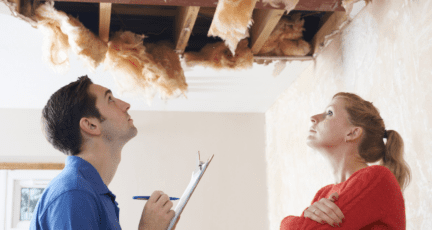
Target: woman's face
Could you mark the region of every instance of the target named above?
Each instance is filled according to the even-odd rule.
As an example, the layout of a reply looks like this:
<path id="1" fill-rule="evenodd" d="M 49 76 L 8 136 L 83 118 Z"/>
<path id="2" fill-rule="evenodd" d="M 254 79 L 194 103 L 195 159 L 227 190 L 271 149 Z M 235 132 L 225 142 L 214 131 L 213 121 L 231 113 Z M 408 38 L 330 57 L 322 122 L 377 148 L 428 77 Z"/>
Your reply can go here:
<path id="1" fill-rule="evenodd" d="M 344 99 L 337 97 L 331 101 L 331 102 L 325 109 L 324 113 L 318 114 L 311 117 L 312 124 L 310 128 L 311 129 L 315 130 L 315 132 L 310 130 L 307 139 L 307 145 L 312 148 L 317 149 L 322 149 L 333 148 L 345 142 L 345 140 L 349 132 L 349 130 L 352 126 L 348 123 L 348 115 L 344 108 Z"/>

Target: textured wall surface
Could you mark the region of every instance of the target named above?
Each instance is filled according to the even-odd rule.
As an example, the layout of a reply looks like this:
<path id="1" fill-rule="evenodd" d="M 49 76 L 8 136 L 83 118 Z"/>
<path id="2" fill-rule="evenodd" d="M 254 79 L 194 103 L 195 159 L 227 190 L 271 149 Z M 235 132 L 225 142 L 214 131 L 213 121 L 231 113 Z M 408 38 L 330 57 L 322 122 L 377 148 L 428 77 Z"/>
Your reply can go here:
<path id="1" fill-rule="evenodd" d="M 330 166 L 325 158 L 307 146 L 306 141 L 309 129 L 312 124 L 310 117 L 319 113 L 323 113 L 326 106 L 330 104 L 333 95 L 339 92 L 349 92 L 354 93 L 371 102 L 378 108 L 387 128 L 399 132 L 405 142 L 405 158 L 412 170 L 412 181 L 404 193 L 407 223 L 407 229 L 432 229 L 432 141 L 432 40 L 432 0 L 412 1 L 401 1 L 381 0 L 365 6 L 352 21 L 322 52 L 317 58 L 315 64 L 310 66 L 277 100 L 273 106 L 266 112 L 266 124 L 267 128 L 266 139 L 267 180 L 269 191 L 269 217 L 271 230 L 279 229 L 281 220 L 286 216 L 291 215 L 299 216 L 310 204 L 316 192 L 326 185 L 334 183 Z"/>

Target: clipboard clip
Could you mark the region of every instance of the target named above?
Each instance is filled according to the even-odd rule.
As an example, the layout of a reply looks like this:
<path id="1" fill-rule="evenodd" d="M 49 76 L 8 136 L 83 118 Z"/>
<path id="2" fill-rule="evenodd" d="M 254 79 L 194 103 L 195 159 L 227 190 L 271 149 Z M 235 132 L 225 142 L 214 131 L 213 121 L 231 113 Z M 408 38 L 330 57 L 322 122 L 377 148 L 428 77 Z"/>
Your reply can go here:
<path id="1" fill-rule="evenodd" d="M 200 169 L 200 171 L 202 171 L 202 167 L 205 163 L 206 162 L 200 161 L 200 153 L 198 150 L 197 155 L 197 164 Z"/>

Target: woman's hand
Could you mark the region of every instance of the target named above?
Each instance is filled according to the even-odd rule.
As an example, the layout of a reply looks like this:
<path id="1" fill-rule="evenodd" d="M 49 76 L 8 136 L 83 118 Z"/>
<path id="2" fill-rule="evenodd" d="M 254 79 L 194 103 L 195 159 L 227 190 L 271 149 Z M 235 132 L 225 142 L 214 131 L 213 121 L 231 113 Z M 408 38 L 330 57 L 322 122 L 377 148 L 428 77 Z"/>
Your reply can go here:
<path id="1" fill-rule="evenodd" d="M 304 213 L 304 217 L 308 217 L 308 218 L 317 222 L 323 224 L 326 222 L 330 225 L 334 227 L 336 227 L 334 225 L 340 226 L 339 225 L 344 217 L 343 213 L 341 211 L 338 206 L 333 203 L 338 199 L 338 194 L 339 193 L 335 192 L 328 198 L 330 199 L 324 198 L 316 202 L 307 208 Z"/>

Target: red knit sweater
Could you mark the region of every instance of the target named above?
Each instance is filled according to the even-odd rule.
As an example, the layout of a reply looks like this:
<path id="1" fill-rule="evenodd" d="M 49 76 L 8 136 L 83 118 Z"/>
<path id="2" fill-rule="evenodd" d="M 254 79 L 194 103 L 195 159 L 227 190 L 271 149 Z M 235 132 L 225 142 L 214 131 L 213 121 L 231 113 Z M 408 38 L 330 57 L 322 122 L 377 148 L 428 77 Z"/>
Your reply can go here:
<path id="1" fill-rule="evenodd" d="M 374 165 L 359 170 L 350 176 L 346 181 L 336 185 L 330 184 L 320 189 L 315 196 L 311 204 L 316 202 L 323 198 L 327 198 L 336 191 L 339 195 L 339 199 L 335 203 L 340 209 L 345 217 L 344 221 L 340 224 L 341 227 L 333 227 L 326 223 L 322 224 L 305 217 L 304 216 L 304 211 L 300 217 L 294 216 L 288 216 L 283 219 L 281 223 L 281 230 L 333 229 L 366 230 L 406 230 L 406 223 L 404 199 L 399 185 L 396 178 L 388 168 L 378 165 Z"/>

